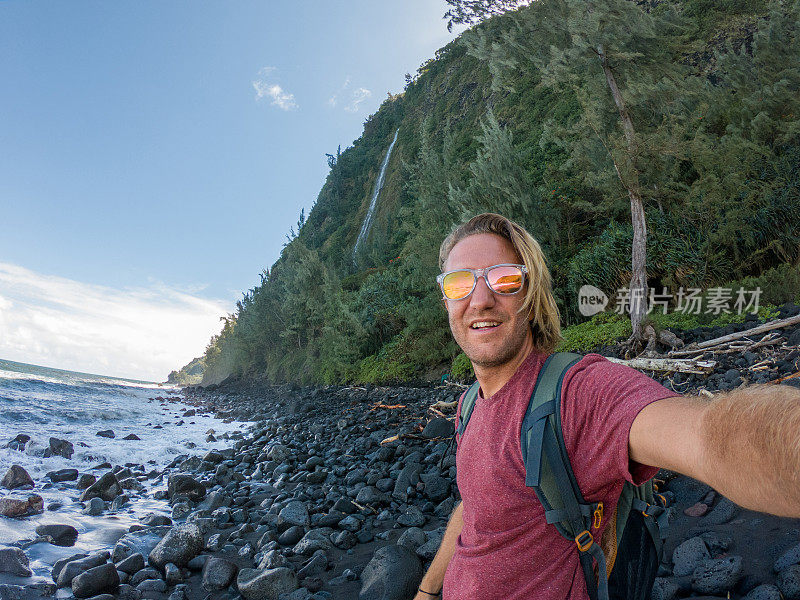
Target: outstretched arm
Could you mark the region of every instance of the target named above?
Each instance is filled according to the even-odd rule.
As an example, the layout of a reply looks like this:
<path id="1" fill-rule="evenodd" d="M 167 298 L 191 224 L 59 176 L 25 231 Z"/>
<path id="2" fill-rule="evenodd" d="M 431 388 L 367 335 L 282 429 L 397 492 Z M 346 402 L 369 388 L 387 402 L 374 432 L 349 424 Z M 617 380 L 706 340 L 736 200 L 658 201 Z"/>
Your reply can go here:
<path id="1" fill-rule="evenodd" d="M 629 438 L 629 455 L 632 460 L 643 464 L 670 469 L 703 481 L 742 507 L 781 516 L 800 517 L 800 496 L 796 493 L 800 485 L 800 390 L 784 385 L 763 384 L 750 386 L 718 395 L 710 400 L 693 397 L 673 397 L 653 402 L 640 411 L 632 425 Z"/>

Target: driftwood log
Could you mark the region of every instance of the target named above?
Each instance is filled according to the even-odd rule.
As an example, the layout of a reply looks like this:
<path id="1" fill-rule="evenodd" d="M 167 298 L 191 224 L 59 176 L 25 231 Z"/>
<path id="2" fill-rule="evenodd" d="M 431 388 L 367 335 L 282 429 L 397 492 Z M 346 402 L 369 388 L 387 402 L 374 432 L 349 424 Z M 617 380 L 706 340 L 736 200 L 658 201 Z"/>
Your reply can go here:
<path id="1" fill-rule="evenodd" d="M 717 365 L 716 361 L 710 360 L 679 359 L 675 358 L 637 358 L 625 360 L 612 357 L 606 357 L 611 362 L 622 364 L 638 370 L 703 374 L 711 373 Z"/>

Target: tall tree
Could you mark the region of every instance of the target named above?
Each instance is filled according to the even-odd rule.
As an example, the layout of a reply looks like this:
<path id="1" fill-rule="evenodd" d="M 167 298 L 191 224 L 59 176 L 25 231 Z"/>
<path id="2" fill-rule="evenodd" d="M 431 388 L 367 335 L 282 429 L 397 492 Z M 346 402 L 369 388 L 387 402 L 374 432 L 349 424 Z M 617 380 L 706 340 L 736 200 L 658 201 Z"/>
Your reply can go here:
<path id="1" fill-rule="evenodd" d="M 666 100 L 679 71 L 663 39 L 666 33 L 675 33 L 678 21 L 674 14 L 665 10 L 656 15 L 638 3 L 628 0 L 538 0 L 530 5 L 524 0 L 446 0 L 451 7 L 444 17 L 453 23 L 471 24 L 505 12 L 502 27 L 486 26 L 474 29 L 465 36 L 472 54 L 488 62 L 498 87 L 508 87 L 508 75 L 522 62 L 535 64 L 545 85 L 570 87 L 580 101 L 582 113 L 579 125 L 593 132 L 605 148 L 612 167 L 629 200 L 633 233 L 630 288 L 630 313 L 633 329 L 630 342 L 638 350 L 646 338 L 654 342 L 653 328 L 645 329 L 647 276 L 646 271 L 647 230 L 642 176 L 648 165 L 644 159 L 649 153 L 646 131 L 661 122 L 668 111 Z"/>

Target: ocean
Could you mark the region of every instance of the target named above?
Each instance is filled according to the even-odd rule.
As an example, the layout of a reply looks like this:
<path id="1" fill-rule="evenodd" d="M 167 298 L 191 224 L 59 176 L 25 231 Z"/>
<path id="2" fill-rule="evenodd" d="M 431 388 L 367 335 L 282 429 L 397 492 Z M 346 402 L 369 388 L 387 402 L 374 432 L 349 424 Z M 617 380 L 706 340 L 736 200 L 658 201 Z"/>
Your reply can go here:
<path id="1" fill-rule="evenodd" d="M 119 511 L 98 516 L 83 515 L 78 499 L 81 492 L 72 483 L 52 485 L 45 474 L 59 469 L 74 468 L 83 473 L 102 473 L 91 468 L 106 461 L 113 465 L 140 464 L 148 471 L 162 469 L 180 455 L 204 455 L 209 449 L 230 447 L 229 434 L 245 430 L 249 424 L 223 421 L 209 414 L 184 415 L 191 407 L 181 402 L 179 388 L 160 384 L 87 374 L 0 360 L 0 479 L 13 463 L 24 467 L 36 483 L 33 491 L 0 489 L 0 495 L 23 496 L 30 493 L 42 495 L 46 508 L 44 514 L 22 519 L 11 519 L 0 516 L 0 545 L 17 544 L 22 540 L 35 538 L 34 528 L 39 524 L 60 523 L 73 525 L 81 533 L 73 548 L 61 548 L 39 542 L 26 550 L 31 560 L 31 567 L 37 575 L 46 575 L 54 562 L 63 555 L 112 547 L 117 538 L 148 512 L 170 515 L 170 508 L 166 502 L 152 499 L 152 491 L 165 488 L 165 482 L 158 483 L 143 495 L 131 495 L 131 503 Z M 68 440 L 75 447 L 72 458 L 43 456 L 51 437 Z M 9 448 L 7 444 L 19 434 L 31 436 L 23 452 Z M 97 431 L 113 430 L 115 438 L 98 437 Z M 135 434 L 140 440 L 123 440 L 128 434 Z M 209 431 L 220 441 L 207 442 Z M 10 576 L 0 576 L 1 584 Z"/>

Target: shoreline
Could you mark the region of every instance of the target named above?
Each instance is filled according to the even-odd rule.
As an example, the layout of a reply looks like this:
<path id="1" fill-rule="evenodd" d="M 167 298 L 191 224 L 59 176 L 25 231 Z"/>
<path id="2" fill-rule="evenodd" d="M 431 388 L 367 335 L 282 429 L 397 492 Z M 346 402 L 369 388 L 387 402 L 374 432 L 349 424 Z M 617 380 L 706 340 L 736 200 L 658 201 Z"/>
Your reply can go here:
<path id="1" fill-rule="evenodd" d="M 83 581 L 99 600 L 199 600 L 205 598 L 260 600 L 270 598 L 292 600 L 409 598 L 437 549 L 457 497 L 454 454 L 445 454 L 453 429 L 453 409 L 437 415 L 431 405 L 456 400 L 463 389 L 453 385 L 434 387 L 332 386 L 304 388 L 239 381 L 210 391 L 186 388 L 182 402 L 214 413 L 218 418 L 250 422 L 247 432 L 226 448 L 175 460 L 154 478 L 148 491 L 154 499 L 166 501 L 173 512 L 168 521 L 155 518 L 138 526 L 96 559 L 70 568 L 78 574 L 89 563 Z M 758 586 L 788 585 L 788 571 L 800 573 L 800 520 L 779 518 L 740 509 L 702 483 L 664 471 L 657 476 L 663 480 L 673 516 L 654 598 L 672 599 L 700 593 L 692 579 L 697 569 L 717 572 L 711 597 L 741 598 Z M 711 376 L 661 377 L 663 381 L 685 393 L 729 388 L 763 379 L 776 380 L 800 369 L 800 351 L 784 341 L 781 346 L 762 346 L 746 356 L 744 352 L 719 355 L 717 369 Z M 0 588 L 2 598 L 35 598 L 54 592 L 54 583 L 45 590 Z M 85 589 L 73 583 L 57 592 L 59 599 Z M 800 335 L 800 326 L 781 332 L 786 340 Z M 765 369 L 748 371 L 766 358 L 773 362 Z M 115 572 L 120 584 L 97 582 L 101 574 L 113 582 Z M 614 347 L 600 351 L 613 356 Z M 798 385 L 799 377 L 783 383 Z M 763 594 L 778 590 L 762 587 Z"/>

